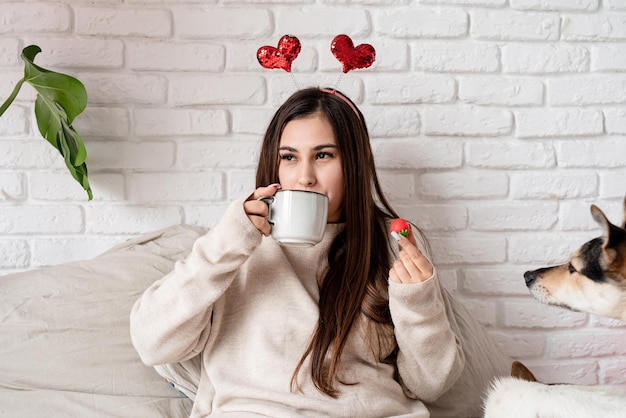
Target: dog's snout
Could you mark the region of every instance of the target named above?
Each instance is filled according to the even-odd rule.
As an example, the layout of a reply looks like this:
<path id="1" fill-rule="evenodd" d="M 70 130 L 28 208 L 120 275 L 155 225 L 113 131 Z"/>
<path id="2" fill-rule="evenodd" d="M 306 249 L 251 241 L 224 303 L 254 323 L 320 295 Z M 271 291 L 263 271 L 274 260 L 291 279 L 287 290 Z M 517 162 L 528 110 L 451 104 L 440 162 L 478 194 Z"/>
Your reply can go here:
<path id="1" fill-rule="evenodd" d="M 524 273 L 525 282 L 527 286 L 530 286 L 537 278 L 537 272 L 535 271 L 528 271 Z"/>

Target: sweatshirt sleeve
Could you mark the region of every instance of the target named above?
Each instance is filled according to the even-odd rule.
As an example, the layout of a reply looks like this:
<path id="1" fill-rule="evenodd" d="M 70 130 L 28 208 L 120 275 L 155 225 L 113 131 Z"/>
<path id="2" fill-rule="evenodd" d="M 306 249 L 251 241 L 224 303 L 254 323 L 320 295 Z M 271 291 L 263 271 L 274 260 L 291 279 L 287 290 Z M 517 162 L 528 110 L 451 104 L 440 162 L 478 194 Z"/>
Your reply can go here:
<path id="1" fill-rule="evenodd" d="M 397 365 L 401 383 L 408 392 L 407 396 L 429 402 L 436 399 L 453 385 L 462 373 L 465 361 L 460 338 L 453 332 L 447 315 L 446 306 L 436 268 L 432 277 L 422 283 L 406 284 L 393 282 L 389 282 L 389 302 L 394 328 L 395 335 L 399 350 L 397 360 Z M 418 237 L 420 248 L 428 259 L 432 259 L 423 237 Z"/>
<path id="2" fill-rule="evenodd" d="M 216 300 L 221 297 L 237 275 L 238 271 L 261 241 L 262 235 L 248 219 L 243 209 L 243 199 L 238 199 L 232 203 L 219 223 L 206 234 L 195 241 L 191 252 L 185 260 L 176 263 L 173 271 L 149 287 L 135 303 L 130 313 L 130 330 L 132 342 L 144 363 L 148 365 L 164 364 L 182 361 L 193 357 L 202 351 L 208 339 L 211 329 L 212 307 Z"/>

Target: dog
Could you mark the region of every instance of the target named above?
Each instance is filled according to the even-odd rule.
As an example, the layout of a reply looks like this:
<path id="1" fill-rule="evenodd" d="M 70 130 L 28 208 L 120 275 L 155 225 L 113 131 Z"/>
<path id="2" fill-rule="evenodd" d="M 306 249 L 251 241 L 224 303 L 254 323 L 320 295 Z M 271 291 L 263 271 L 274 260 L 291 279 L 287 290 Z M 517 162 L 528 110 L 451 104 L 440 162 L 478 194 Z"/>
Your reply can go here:
<path id="1" fill-rule="evenodd" d="M 567 263 L 552 267 L 543 268 L 526 272 L 524 276 L 528 289 L 535 299 L 543 303 L 564 307 L 572 310 L 586 312 L 626 322 L 626 197 L 624 203 L 624 221 L 621 226 L 612 225 L 600 208 L 594 205 L 591 206 L 591 213 L 595 221 L 604 227 L 604 235 L 586 242 L 576 251 Z"/>
<path id="2" fill-rule="evenodd" d="M 567 263 L 526 272 L 523 277 L 531 294 L 538 302 L 615 319 L 626 322 L 626 197 L 623 202 L 624 218 L 622 226 L 613 225 L 598 206 L 591 205 L 591 213 L 594 220 L 602 226 L 604 232 L 602 236 L 588 241 L 575 251 Z M 597 386 L 540 383 L 522 363 L 516 361 L 512 363 L 511 377 L 495 379 L 483 402 L 484 418 L 622 418 L 626 417 L 626 386 L 601 385 Z"/>

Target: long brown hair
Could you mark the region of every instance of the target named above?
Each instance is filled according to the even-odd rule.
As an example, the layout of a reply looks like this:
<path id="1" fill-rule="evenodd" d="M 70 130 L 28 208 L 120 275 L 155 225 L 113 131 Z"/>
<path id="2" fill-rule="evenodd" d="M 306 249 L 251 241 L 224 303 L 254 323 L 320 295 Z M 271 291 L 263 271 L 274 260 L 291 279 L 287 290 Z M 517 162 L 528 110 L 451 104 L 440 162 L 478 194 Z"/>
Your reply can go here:
<path id="1" fill-rule="evenodd" d="M 283 129 L 289 121 L 320 112 L 324 114 L 332 126 L 341 157 L 344 182 L 344 203 L 343 212 L 345 227 L 335 238 L 328 251 L 329 267 L 320 280 L 319 319 L 311 341 L 304 353 L 294 373 L 292 387 L 298 388 L 297 375 L 307 357 L 311 356 L 312 380 L 319 390 L 333 397 L 339 396 L 335 382 L 346 384 L 338 375 L 340 357 L 350 332 L 357 320 L 362 314 L 377 326 L 390 326 L 391 320 L 388 303 L 387 280 L 391 263 L 386 222 L 390 217 L 398 217 L 383 195 L 376 172 L 367 128 L 361 113 L 351 101 L 353 108 L 348 104 L 349 98 L 337 91 L 308 88 L 294 93 L 276 112 L 267 129 L 262 146 L 256 176 L 256 186 L 259 187 L 278 182 L 278 150 Z M 381 357 L 380 361 L 389 361 Z"/>

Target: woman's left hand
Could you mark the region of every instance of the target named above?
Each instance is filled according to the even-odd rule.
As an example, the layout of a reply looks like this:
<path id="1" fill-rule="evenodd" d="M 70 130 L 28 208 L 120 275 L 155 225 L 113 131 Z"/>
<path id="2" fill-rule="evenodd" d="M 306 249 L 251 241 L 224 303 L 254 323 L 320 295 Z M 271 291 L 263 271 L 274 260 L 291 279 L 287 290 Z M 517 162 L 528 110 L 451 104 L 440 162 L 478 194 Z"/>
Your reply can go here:
<path id="1" fill-rule="evenodd" d="M 433 276 L 433 266 L 429 261 L 421 252 L 417 246 L 412 233 L 409 239 L 399 234 L 395 234 L 401 239 L 398 242 L 401 248 L 398 259 L 395 262 L 389 273 L 389 279 L 394 282 L 401 283 L 421 283 Z"/>

